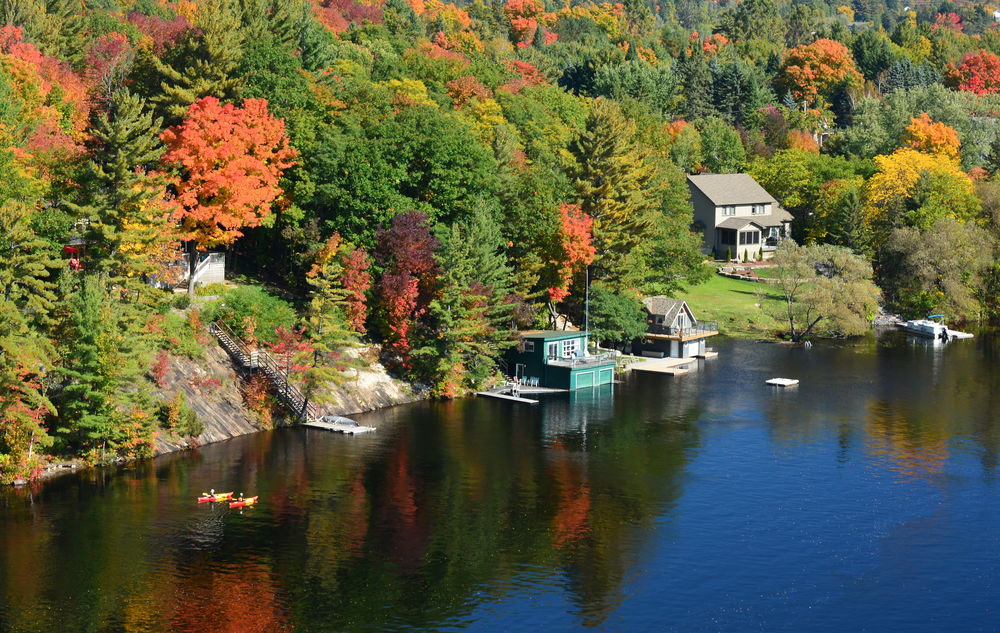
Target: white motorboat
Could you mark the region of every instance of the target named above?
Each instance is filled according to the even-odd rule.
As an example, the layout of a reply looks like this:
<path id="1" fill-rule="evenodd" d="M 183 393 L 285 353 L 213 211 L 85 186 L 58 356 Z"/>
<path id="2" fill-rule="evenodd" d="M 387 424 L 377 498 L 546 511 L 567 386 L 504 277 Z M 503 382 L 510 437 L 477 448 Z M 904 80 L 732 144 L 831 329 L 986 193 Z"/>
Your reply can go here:
<path id="1" fill-rule="evenodd" d="M 957 338 L 972 338 L 973 334 L 948 329 L 942 320 L 944 315 L 929 315 L 926 319 L 908 320 L 900 326 L 908 332 L 936 340 L 947 341 Z M 940 319 L 936 321 L 933 319 Z"/>

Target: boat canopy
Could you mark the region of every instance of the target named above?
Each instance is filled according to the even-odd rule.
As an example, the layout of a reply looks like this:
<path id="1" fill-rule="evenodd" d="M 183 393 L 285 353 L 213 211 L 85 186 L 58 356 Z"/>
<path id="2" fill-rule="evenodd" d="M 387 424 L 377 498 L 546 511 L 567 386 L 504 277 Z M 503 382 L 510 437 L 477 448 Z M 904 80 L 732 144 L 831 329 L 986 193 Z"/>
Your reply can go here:
<path id="1" fill-rule="evenodd" d="M 945 315 L 941 314 L 935 314 L 927 317 L 927 319 L 942 318 L 944 318 Z"/>

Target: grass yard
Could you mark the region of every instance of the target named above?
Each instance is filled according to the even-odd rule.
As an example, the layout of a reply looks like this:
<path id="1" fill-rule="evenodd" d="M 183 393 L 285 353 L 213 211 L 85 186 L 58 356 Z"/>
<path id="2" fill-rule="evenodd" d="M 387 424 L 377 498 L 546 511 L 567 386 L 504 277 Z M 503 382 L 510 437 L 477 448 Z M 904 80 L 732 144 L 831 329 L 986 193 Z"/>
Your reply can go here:
<path id="1" fill-rule="evenodd" d="M 783 324 L 778 322 L 771 314 L 781 308 L 782 296 L 771 285 L 728 278 L 720 275 L 713 275 L 707 282 L 687 288 L 678 292 L 676 296 L 687 301 L 697 319 L 718 322 L 721 333 L 742 338 L 772 338 L 776 330 L 783 329 Z M 760 305 L 762 300 L 759 294 L 762 290 L 765 294 L 763 301 L 768 310 L 764 310 Z"/>

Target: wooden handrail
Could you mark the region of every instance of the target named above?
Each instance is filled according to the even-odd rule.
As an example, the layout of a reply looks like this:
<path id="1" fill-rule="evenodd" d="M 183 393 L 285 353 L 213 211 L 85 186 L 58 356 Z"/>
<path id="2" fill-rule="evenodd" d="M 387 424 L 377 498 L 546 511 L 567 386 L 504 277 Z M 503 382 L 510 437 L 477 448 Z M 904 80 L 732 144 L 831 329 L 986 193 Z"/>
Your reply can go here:
<path id="1" fill-rule="evenodd" d="M 308 421 L 321 417 L 319 411 L 298 388 L 288 382 L 285 374 L 273 356 L 264 350 L 253 350 L 223 322 L 213 322 L 209 327 L 209 331 L 216 336 L 224 348 L 244 366 L 252 371 L 261 370 L 274 388 L 279 400 L 295 414 L 298 420 L 304 418 Z"/>

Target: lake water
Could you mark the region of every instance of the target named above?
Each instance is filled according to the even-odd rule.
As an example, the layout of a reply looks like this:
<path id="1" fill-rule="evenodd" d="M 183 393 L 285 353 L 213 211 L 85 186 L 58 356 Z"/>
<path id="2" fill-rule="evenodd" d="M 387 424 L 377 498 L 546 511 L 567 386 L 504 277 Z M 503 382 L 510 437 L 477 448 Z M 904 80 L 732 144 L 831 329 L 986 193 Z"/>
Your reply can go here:
<path id="1" fill-rule="evenodd" d="M 195 632 L 446 631 L 997 631 L 1000 627 L 1000 499 L 998 492 L 1000 341 L 986 332 L 975 339 L 934 347 L 896 335 L 841 344 L 818 343 L 811 350 L 776 344 L 716 340 L 720 356 L 685 377 L 633 374 L 614 386 L 545 398 L 537 407 L 485 399 L 410 405 L 357 417 L 379 428 L 375 435 L 351 437 L 295 428 L 245 437 L 115 472 L 83 473 L 28 490 L 0 490 L 0 632 L 165 631 Z M 262 496 L 260 506 L 240 512 L 193 501 L 197 494 L 212 487 Z M 783 390 L 763 384 L 773 376 L 800 378 L 800 386 Z"/>

